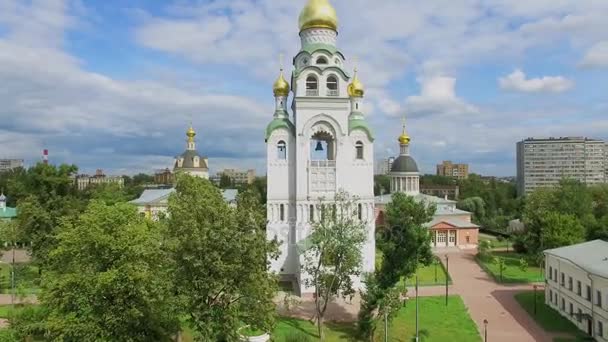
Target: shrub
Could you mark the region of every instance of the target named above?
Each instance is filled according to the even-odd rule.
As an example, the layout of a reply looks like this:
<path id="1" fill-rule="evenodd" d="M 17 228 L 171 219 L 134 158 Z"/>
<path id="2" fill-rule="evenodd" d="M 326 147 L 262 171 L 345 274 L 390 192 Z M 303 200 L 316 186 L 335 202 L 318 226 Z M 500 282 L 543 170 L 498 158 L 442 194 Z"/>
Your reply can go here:
<path id="1" fill-rule="evenodd" d="M 501 235 L 497 235 L 499 236 L 496 236 L 497 241 L 500 242 L 502 242 L 506 239 Z"/>

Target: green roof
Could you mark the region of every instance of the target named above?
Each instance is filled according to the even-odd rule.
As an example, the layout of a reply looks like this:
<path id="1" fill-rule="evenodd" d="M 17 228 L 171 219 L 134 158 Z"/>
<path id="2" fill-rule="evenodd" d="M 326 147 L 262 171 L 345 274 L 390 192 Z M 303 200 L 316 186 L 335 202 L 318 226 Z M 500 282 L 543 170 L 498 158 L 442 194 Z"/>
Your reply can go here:
<path id="1" fill-rule="evenodd" d="M 7 207 L 4 209 L 0 209 L 0 218 L 5 219 L 11 219 L 16 217 L 17 216 L 17 212 L 16 208 Z"/>
<path id="2" fill-rule="evenodd" d="M 265 139 L 267 140 L 269 138 L 273 131 L 280 128 L 285 128 L 289 131 L 295 134 L 295 126 L 286 118 L 275 118 L 270 122 L 268 126 L 267 126 Z"/>
<path id="3" fill-rule="evenodd" d="M 328 44 L 318 43 L 314 43 L 316 44 L 306 44 L 306 45 L 302 47 L 301 51 L 303 51 L 307 52 L 311 54 L 316 51 L 321 50 L 325 50 L 332 54 L 334 54 L 338 52 L 338 51 L 336 47 Z"/>
<path id="4" fill-rule="evenodd" d="M 361 119 L 350 119 L 349 122 L 349 133 L 350 133 L 356 129 L 359 129 L 364 131 L 367 135 L 370 141 L 372 142 L 375 140 L 373 132 L 366 121 Z"/>

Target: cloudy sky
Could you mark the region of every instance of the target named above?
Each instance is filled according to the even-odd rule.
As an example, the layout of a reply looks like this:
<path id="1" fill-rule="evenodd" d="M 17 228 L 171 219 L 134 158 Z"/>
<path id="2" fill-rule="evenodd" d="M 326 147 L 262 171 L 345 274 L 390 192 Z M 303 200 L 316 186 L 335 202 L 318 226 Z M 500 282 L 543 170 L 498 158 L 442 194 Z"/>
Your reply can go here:
<path id="1" fill-rule="evenodd" d="M 280 53 L 286 54 L 286 64 L 299 49 L 297 17 L 306 0 L 172 0 L 0 0 L 0 157 L 24 158 L 29 165 L 39 160 L 42 148 L 49 147 L 52 161 L 74 163 L 87 172 L 101 167 L 109 173 L 133 173 L 171 166 L 173 157 L 185 148 L 184 133 L 191 119 L 198 132 L 198 150 L 209 156 L 212 171 L 227 167 L 255 168 L 263 174 L 265 162 L 264 128 L 273 115 L 272 81 L 276 78 Z M 377 159 L 396 154 L 401 116 L 407 114 L 413 153 L 424 172 L 433 172 L 436 163 L 446 159 L 470 163 L 473 172 L 491 175 L 515 175 L 515 142 L 526 137 L 580 135 L 608 139 L 608 0 L 376 0 L 332 0 L 340 18 L 339 47 L 351 62 L 356 55 L 362 80 L 367 87 L 366 112 L 376 134 L 375 150 Z"/>

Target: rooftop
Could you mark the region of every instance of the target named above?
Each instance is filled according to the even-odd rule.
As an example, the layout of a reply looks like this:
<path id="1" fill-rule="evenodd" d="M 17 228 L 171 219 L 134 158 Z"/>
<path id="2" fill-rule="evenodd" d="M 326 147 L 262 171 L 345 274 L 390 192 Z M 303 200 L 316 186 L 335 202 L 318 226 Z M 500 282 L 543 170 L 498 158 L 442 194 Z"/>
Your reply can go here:
<path id="1" fill-rule="evenodd" d="M 594 240 L 591 241 L 569 246 L 545 250 L 544 254 L 555 256 L 571 262 L 589 272 L 602 277 L 608 277 L 608 242 L 601 240 Z"/>
<path id="2" fill-rule="evenodd" d="M 570 137 L 554 137 L 536 138 L 530 137 L 523 140 L 522 142 L 566 142 L 570 141 L 575 142 L 587 141 L 596 142 L 601 142 L 602 140 L 585 137 L 582 137 L 572 136 Z"/>
<path id="3" fill-rule="evenodd" d="M 451 200 L 439 197 L 427 195 L 420 193 L 413 196 L 415 200 L 421 202 L 423 201 L 427 203 L 434 203 L 438 205 L 442 204 L 445 205 L 447 204 L 455 206 L 456 202 Z M 385 195 L 375 196 L 375 204 L 386 204 L 392 202 L 392 197 L 390 193 Z"/>
<path id="4" fill-rule="evenodd" d="M 166 205 L 168 199 L 171 194 L 175 192 L 175 188 L 171 188 L 167 189 L 146 189 L 139 198 L 129 202 L 136 205 L 141 205 L 162 204 Z M 229 203 L 235 202 L 238 194 L 238 190 L 234 189 L 224 189 L 222 193 L 224 200 Z"/>
<path id="5" fill-rule="evenodd" d="M 11 219 L 16 217 L 17 216 L 17 212 L 16 208 L 6 207 L 4 209 L 0 209 L 0 219 Z"/>
<path id="6" fill-rule="evenodd" d="M 428 228 L 432 227 L 438 224 L 443 222 L 448 224 L 456 228 L 479 228 L 479 226 L 471 222 L 462 219 L 445 217 L 434 217 L 433 220 L 425 224 L 424 226 Z"/>

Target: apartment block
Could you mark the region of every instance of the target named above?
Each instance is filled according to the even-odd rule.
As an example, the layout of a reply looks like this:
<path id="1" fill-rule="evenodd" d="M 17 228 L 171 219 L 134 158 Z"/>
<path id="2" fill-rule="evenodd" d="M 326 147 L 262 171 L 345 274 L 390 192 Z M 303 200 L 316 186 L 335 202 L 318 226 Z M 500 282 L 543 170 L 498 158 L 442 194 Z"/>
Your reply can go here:
<path id="1" fill-rule="evenodd" d="M 468 178 L 469 170 L 469 164 L 461 164 L 453 163 L 450 161 L 443 161 L 442 164 L 437 164 L 437 170 L 436 174 L 440 176 L 451 177 L 458 179 L 464 179 Z"/>
<path id="2" fill-rule="evenodd" d="M 78 190 L 84 190 L 91 186 L 103 184 L 116 183 L 121 187 L 124 185 L 124 181 L 123 177 L 119 176 L 106 176 L 102 170 L 99 168 L 94 176 L 84 175 L 78 175 L 75 180 Z"/>
<path id="3" fill-rule="evenodd" d="M 606 170 L 608 166 L 606 162 L 606 145 L 604 141 L 582 137 L 561 137 L 559 138 L 529 138 L 517 143 L 517 187 L 519 196 L 527 195 L 538 188 L 553 187 L 565 178 L 577 180 L 589 185 L 604 183 L 606 179 Z"/>
<path id="4" fill-rule="evenodd" d="M 235 185 L 242 184 L 251 184 L 255 181 L 256 173 L 254 169 L 245 170 L 229 169 L 225 169 L 219 172 L 214 176 L 211 177 L 211 180 L 216 183 L 219 184 L 222 176 L 226 176 L 230 178 Z"/>
<path id="5" fill-rule="evenodd" d="M 608 242 L 600 240 L 595 240 L 579 244 L 557 248 L 544 251 L 546 267 L 545 272 L 545 303 L 569 320 L 581 330 L 601 342 L 608 342 L 607 326 L 608 322 Z"/>
<path id="6" fill-rule="evenodd" d="M 0 159 L 0 172 L 7 171 L 18 168 L 23 168 L 24 166 L 24 160 L 22 159 Z"/>

